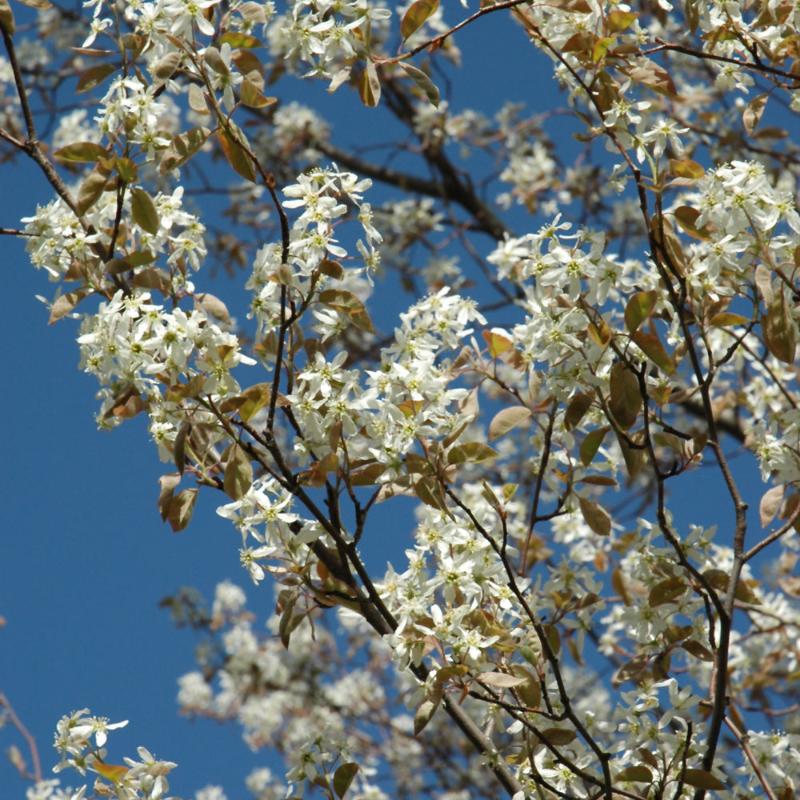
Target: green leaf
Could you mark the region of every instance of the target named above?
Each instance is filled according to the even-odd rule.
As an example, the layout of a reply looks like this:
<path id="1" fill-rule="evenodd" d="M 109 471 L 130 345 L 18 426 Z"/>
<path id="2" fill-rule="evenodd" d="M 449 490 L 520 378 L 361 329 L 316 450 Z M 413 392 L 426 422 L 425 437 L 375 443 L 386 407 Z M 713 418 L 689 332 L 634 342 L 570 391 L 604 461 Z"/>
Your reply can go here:
<path id="1" fill-rule="evenodd" d="M 605 436 L 611 427 L 606 426 L 594 430 L 588 433 L 581 443 L 579 453 L 582 462 L 584 466 L 589 466 L 596 454 Z"/>
<path id="2" fill-rule="evenodd" d="M 608 30 L 612 32 L 620 32 L 625 30 L 631 26 L 637 19 L 637 14 L 633 12 L 616 9 L 610 12 L 607 17 L 607 22 Z"/>
<path id="3" fill-rule="evenodd" d="M 138 174 L 138 167 L 132 159 L 124 157 L 120 157 L 113 160 L 113 168 L 124 183 L 132 183 L 136 181 Z"/>
<path id="4" fill-rule="evenodd" d="M 727 788 L 725 784 L 708 771 L 700 769 L 686 769 L 684 773 L 684 780 L 686 784 L 702 789 L 713 790 L 724 790 Z"/>
<path id="5" fill-rule="evenodd" d="M 274 105 L 278 100 L 274 97 L 266 97 L 254 83 L 246 77 L 241 84 L 240 93 L 240 99 L 243 105 L 251 108 L 260 109 Z"/>
<path id="6" fill-rule="evenodd" d="M 688 158 L 683 159 L 670 159 L 669 164 L 671 174 L 676 177 L 692 180 L 697 180 L 703 177 L 705 172 L 702 166 L 697 162 Z"/>
<path id="7" fill-rule="evenodd" d="M 364 305 L 358 297 L 351 292 L 339 289 L 332 289 L 321 292 L 318 298 L 320 302 L 346 315 L 356 327 L 368 332 L 374 332 L 373 325 Z"/>
<path id="8" fill-rule="evenodd" d="M 242 32 L 228 31 L 218 38 L 219 44 L 229 43 L 232 49 L 245 48 L 250 49 L 260 47 L 262 44 L 260 40 L 254 36 Z"/>
<path id="9" fill-rule="evenodd" d="M 482 335 L 486 343 L 491 357 L 496 358 L 513 349 L 513 341 L 503 331 L 497 330 L 483 330 Z"/>
<path id="10" fill-rule="evenodd" d="M 751 321 L 749 318 L 742 315 L 731 312 L 723 312 L 716 314 L 710 319 L 709 324 L 714 327 L 728 327 L 742 325 L 748 325 Z"/>
<path id="11" fill-rule="evenodd" d="M 447 511 L 446 499 L 438 479 L 434 476 L 420 478 L 414 485 L 414 489 L 417 496 L 423 503 L 439 510 Z"/>
<path id="12" fill-rule="evenodd" d="M 523 406 L 514 406 L 503 409 L 494 416 L 490 423 L 488 433 L 489 439 L 492 440 L 500 437 L 514 428 L 518 427 L 528 422 L 532 415 L 529 409 Z"/>
<path id="13" fill-rule="evenodd" d="M 688 586 L 683 579 L 679 577 L 670 577 L 656 584 L 650 591 L 648 598 L 648 603 L 651 607 L 655 607 L 673 602 L 684 594 Z"/>
<path id="14" fill-rule="evenodd" d="M 243 136 L 233 123 L 229 123 L 236 135 L 236 140 L 227 131 L 221 130 L 217 133 L 217 138 L 224 155 L 232 168 L 242 177 L 251 182 L 256 183 L 256 173 L 252 162 L 248 154 L 239 142 Z"/>
<path id="15" fill-rule="evenodd" d="M 171 144 L 164 152 L 158 170 L 163 174 L 181 166 L 200 150 L 212 132 L 207 127 L 198 127 L 174 137 Z"/>
<path id="16" fill-rule="evenodd" d="M 203 54 L 203 59 L 208 66 L 216 73 L 224 78 L 230 76 L 230 70 L 217 48 L 212 46 L 206 48 Z"/>
<path id="17" fill-rule="evenodd" d="M 578 393 L 571 398 L 567 406 L 564 416 L 564 425 L 567 431 L 570 431 L 578 425 L 591 406 L 593 401 L 593 396 L 588 393 Z"/>
<path id="18" fill-rule="evenodd" d="M 253 478 L 253 468 L 249 457 L 240 445 L 235 444 L 231 449 L 225 468 L 223 486 L 226 494 L 234 500 L 238 500 L 246 494 L 252 484 Z"/>
<path id="19" fill-rule="evenodd" d="M 359 765 L 354 762 L 347 762 L 339 766 L 334 774 L 333 781 L 334 790 L 339 798 L 343 798 L 351 785 L 359 769 Z"/>
<path id="20" fill-rule="evenodd" d="M 157 234 L 159 230 L 160 222 L 159 216 L 154 203 L 149 194 L 143 189 L 138 187 L 131 190 L 131 211 L 134 222 L 138 225 L 145 231 L 153 235 Z"/>
<path id="21" fill-rule="evenodd" d="M 97 143 L 91 142 L 77 142 L 66 146 L 54 152 L 54 157 L 62 162 L 71 163 L 93 163 L 102 158 L 107 158 L 109 154 L 108 150 Z"/>
<path id="22" fill-rule="evenodd" d="M 770 353 L 780 360 L 788 364 L 793 364 L 796 350 L 796 329 L 782 289 L 775 293 L 762 320 L 762 326 L 764 342 Z"/>
<path id="23" fill-rule="evenodd" d="M 631 297 L 625 308 L 624 317 L 627 329 L 632 335 L 640 326 L 640 325 L 650 317 L 657 303 L 658 297 L 658 291 L 638 292 Z"/>
<path id="24" fill-rule="evenodd" d="M 653 779 L 652 772 L 646 767 L 642 765 L 633 765 L 624 769 L 615 776 L 615 780 L 631 782 L 643 782 L 650 783 Z"/>
<path id="25" fill-rule="evenodd" d="M 94 88 L 104 81 L 109 76 L 117 70 L 116 64 L 104 63 L 92 67 L 80 73 L 75 92 L 80 93 L 88 91 Z"/>
<path id="26" fill-rule="evenodd" d="M 681 647 L 689 653 L 702 661 L 711 662 L 714 660 L 713 654 L 703 645 L 695 640 L 690 639 L 681 643 Z"/>
<path id="27" fill-rule="evenodd" d="M 585 497 L 578 496 L 579 505 L 584 520 L 593 532 L 599 535 L 606 536 L 610 534 L 611 530 L 611 518 L 607 511 L 597 503 Z"/>
<path id="28" fill-rule="evenodd" d="M 635 423 L 642 405 L 642 399 L 638 379 L 634 372 L 621 362 L 617 362 L 612 366 L 610 378 L 610 389 L 609 408 L 620 427 L 627 430 Z"/>
<path id="29" fill-rule="evenodd" d="M 154 78 L 159 81 L 164 82 L 168 80 L 175 72 L 181 64 L 184 55 L 182 51 L 174 51 L 164 56 L 156 62 L 151 71 Z"/>
<path id="30" fill-rule="evenodd" d="M 238 410 L 239 416 L 244 422 L 248 422 L 258 411 L 266 406 L 271 396 L 271 386 L 267 383 L 261 383 L 251 386 L 242 392 L 245 401 Z"/>
<path id="31" fill-rule="evenodd" d="M 438 703 L 425 699 L 420 705 L 415 713 L 414 722 L 414 735 L 418 736 L 427 725 L 433 716 L 438 707 Z"/>
<path id="32" fill-rule="evenodd" d="M 707 240 L 710 238 L 708 232 L 703 228 L 698 228 L 697 223 L 700 213 L 697 209 L 687 206 L 682 206 L 675 209 L 674 214 L 676 220 L 681 228 L 688 234 L 694 238 L 701 240 Z"/>
<path id="33" fill-rule="evenodd" d="M 672 375 L 676 369 L 676 365 L 674 359 L 665 349 L 656 333 L 652 333 L 639 330 L 632 335 L 632 339 L 646 355 L 653 362 L 664 372 L 668 375 Z"/>
<path id="34" fill-rule="evenodd" d="M 487 445 L 480 442 L 469 442 L 457 446 L 451 449 L 448 454 L 448 463 L 453 464 L 459 464 L 469 462 L 478 462 L 496 458 L 498 454 L 494 449 Z"/>
<path id="35" fill-rule="evenodd" d="M 608 52 L 615 43 L 615 37 L 602 37 L 596 39 L 593 44 L 592 51 L 592 61 L 596 64 L 603 60 Z"/>
<path id="36" fill-rule="evenodd" d="M 428 100 L 434 107 L 438 107 L 440 102 L 440 92 L 429 76 L 423 71 L 412 65 L 401 61 L 400 66 L 408 77 L 412 79 L 416 85 L 424 94 Z"/>
<path id="37" fill-rule="evenodd" d="M 407 39 L 414 33 L 435 13 L 439 6 L 439 0 L 415 0 L 405 13 L 401 22 L 401 35 L 403 40 Z"/>
<path id="38" fill-rule="evenodd" d="M 100 197 L 104 191 L 108 182 L 108 172 L 97 164 L 89 173 L 82 182 L 78 190 L 76 201 L 77 212 L 82 215 L 92 207 Z"/>
<path id="39" fill-rule="evenodd" d="M 557 747 L 569 744 L 576 738 L 576 734 L 573 730 L 558 728 L 548 728 L 541 732 L 541 739 L 547 742 L 552 746 Z"/>

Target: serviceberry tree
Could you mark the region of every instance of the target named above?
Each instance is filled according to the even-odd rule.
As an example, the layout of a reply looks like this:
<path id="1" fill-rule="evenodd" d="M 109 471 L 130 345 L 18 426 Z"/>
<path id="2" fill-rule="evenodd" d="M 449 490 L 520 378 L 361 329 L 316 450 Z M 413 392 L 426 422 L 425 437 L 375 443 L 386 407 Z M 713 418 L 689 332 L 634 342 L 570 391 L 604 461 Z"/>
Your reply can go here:
<path id="1" fill-rule="evenodd" d="M 288 797 L 641 800 L 794 798 L 800 790 L 800 388 L 795 364 L 800 300 L 800 216 L 796 208 L 800 95 L 800 6 L 790 0 L 494 0 L 388 2 L 384 0 L 94 0 L 70 6 L 43 0 L 0 0 L 0 152 L 3 162 L 34 161 L 53 196 L 1 233 L 25 237 L 31 263 L 54 283 L 49 320 L 77 333 L 81 368 L 97 378 L 101 429 L 143 414 L 165 471 L 157 500 L 161 516 L 176 532 L 188 526 L 200 491 L 218 496 L 218 514 L 241 534 L 241 565 L 274 609 L 265 631 L 237 584 L 220 582 L 209 609 L 189 590 L 166 599 L 176 618 L 208 636 L 196 670 L 180 678 L 179 705 L 188 714 L 238 723 L 249 746 L 282 755 L 286 775 L 258 769 L 245 782 L 257 800 Z M 123 763 L 108 754 L 107 734 L 120 725 L 81 709 L 57 722 L 58 770 L 78 771 L 70 780 L 44 778 L 36 746 L 4 696 L 0 702 L 29 750 L 11 749 L 13 763 L 32 780 L 27 800 L 165 798 L 173 765 L 142 749 Z M 486 24 L 504 16 L 509 43 L 529 50 L 541 82 L 543 53 L 563 94 L 560 108 L 504 104 L 499 73 L 497 109 L 456 108 L 450 88 L 482 53 L 457 49 L 461 30 Z M 298 78 L 359 96 L 375 120 L 373 132 L 348 131 L 340 144 L 319 110 L 301 104 Z M 387 508 L 404 518 L 411 506 L 406 558 L 381 574 L 368 567 L 362 552 L 380 533 Z M 248 296 L 246 320 L 203 286 L 215 264 L 229 268 L 232 298 L 241 283 Z M 711 509 L 675 502 L 687 485 L 718 497 Z M 380 310 L 383 293 L 409 294 L 399 320 Z M 209 786 L 197 798 L 219 800 L 222 791 Z"/>

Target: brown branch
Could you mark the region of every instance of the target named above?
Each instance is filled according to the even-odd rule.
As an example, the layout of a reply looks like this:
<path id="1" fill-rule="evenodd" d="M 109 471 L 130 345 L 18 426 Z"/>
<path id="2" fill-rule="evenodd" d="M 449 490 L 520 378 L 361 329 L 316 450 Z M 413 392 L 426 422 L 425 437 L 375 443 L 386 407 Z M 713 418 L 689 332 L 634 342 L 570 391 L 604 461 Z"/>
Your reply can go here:
<path id="1" fill-rule="evenodd" d="M 651 55 L 658 52 L 670 51 L 684 54 L 695 58 L 731 64 L 744 69 L 782 77 L 796 83 L 800 81 L 800 76 L 777 68 L 762 64 L 742 61 L 737 59 L 700 51 L 687 46 L 666 42 L 656 39 L 659 44 L 655 47 L 640 51 L 644 55 Z"/>
<path id="2" fill-rule="evenodd" d="M 725 715 L 724 722 L 737 740 L 759 782 L 764 790 L 768 800 L 777 800 L 777 797 L 765 777 L 752 750 L 749 745 L 747 733 L 740 731 L 729 717 Z"/>
<path id="3" fill-rule="evenodd" d="M 25 741 L 29 751 L 33 770 L 32 777 L 37 783 L 43 780 L 41 767 L 41 763 L 36 742 L 33 736 L 17 715 L 5 693 L 0 692 L 0 708 L 5 708 L 7 718 L 16 729 Z"/>
<path id="4" fill-rule="evenodd" d="M 400 62 L 408 59 L 430 47 L 440 47 L 446 39 L 458 31 L 480 18 L 494 12 L 507 9 L 529 2 L 531 0 L 503 0 L 492 5 L 485 6 L 446 31 L 399 55 L 388 58 L 374 58 L 375 65 L 391 64 Z"/>

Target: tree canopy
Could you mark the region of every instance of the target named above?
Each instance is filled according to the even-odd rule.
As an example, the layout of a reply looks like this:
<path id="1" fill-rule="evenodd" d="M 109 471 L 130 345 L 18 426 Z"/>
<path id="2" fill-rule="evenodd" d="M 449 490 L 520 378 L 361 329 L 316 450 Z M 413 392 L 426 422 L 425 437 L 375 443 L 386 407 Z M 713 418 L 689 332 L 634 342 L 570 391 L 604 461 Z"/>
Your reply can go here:
<path id="1" fill-rule="evenodd" d="M 164 468 L 156 498 L 159 516 L 175 533 L 189 527 L 201 492 L 216 498 L 217 514 L 240 535 L 241 578 L 268 599 L 252 611 L 239 584 L 222 579 L 212 599 L 185 588 L 164 599 L 176 622 L 200 632 L 196 670 L 181 676 L 178 703 L 186 715 L 237 723 L 248 746 L 281 757 L 284 768 L 241 776 L 254 798 L 526 798 L 792 800 L 800 790 L 800 416 L 796 358 L 800 294 L 800 214 L 797 210 L 800 8 L 790 1 L 471 0 L 396 4 L 378 0 L 95 0 L 72 6 L 41 0 L 0 0 L 0 167 L 10 176 L 26 160 L 38 169 L 52 196 L 19 222 L 0 219 L 0 233 L 24 238 L 31 264 L 50 280 L 49 320 L 77 339 L 81 369 L 97 378 L 97 425 L 109 430 L 141 417 Z M 82 708 L 56 722 L 57 777 L 51 778 L 8 697 L 0 705 L 19 739 L 9 752 L 33 800 L 166 799 L 173 764 L 140 747 L 135 758 L 114 753 L 112 732 L 124 724 Z M 506 87 L 525 72 L 504 73 L 480 44 L 480 30 L 530 58 L 528 103 L 508 102 Z M 385 569 L 374 566 L 388 525 L 406 552 Z M 496 96 L 470 106 L 470 75 L 491 74 Z M 365 109 L 332 123 L 324 110 L 357 97 Z M 206 786 L 196 800 L 223 800 L 222 789 Z"/>

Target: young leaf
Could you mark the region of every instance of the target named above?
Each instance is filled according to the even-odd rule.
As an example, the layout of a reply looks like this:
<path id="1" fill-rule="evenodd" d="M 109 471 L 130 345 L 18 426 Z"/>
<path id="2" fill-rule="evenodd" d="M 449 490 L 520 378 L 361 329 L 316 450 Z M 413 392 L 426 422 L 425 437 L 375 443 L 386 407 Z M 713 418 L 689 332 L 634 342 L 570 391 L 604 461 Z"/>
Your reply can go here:
<path id="1" fill-rule="evenodd" d="M 170 504 L 172 500 L 175 488 L 179 485 L 181 478 L 181 473 L 170 473 L 159 477 L 159 487 L 158 507 L 162 520 L 166 521 L 168 514 Z"/>
<path id="2" fill-rule="evenodd" d="M 504 409 L 497 413 L 490 423 L 488 434 L 490 440 L 498 438 L 514 428 L 524 424 L 530 419 L 531 413 L 529 409 L 523 406 L 514 406 Z"/>
<path id="3" fill-rule="evenodd" d="M 564 416 L 564 427 L 569 431 L 575 428 L 580 422 L 593 403 L 593 396 L 588 393 L 578 393 L 571 398 L 567 406 Z"/>
<path id="4" fill-rule="evenodd" d="M 52 324 L 66 316 L 76 307 L 79 302 L 91 293 L 91 289 L 85 288 L 60 295 L 54 302 L 50 310 L 50 315 L 48 320 L 48 324 Z"/>
<path id="5" fill-rule="evenodd" d="M 430 720 L 433 716 L 439 705 L 430 700 L 424 700 L 417 709 L 414 719 L 414 735 L 418 736 L 427 725 Z"/>
<path id="6" fill-rule="evenodd" d="M 753 135 L 763 115 L 768 99 L 768 94 L 763 94 L 756 97 L 748 103 L 742 115 L 743 124 L 746 132 L 750 135 Z"/>
<path id="7" fill-rule="evenodd" d="M 485 672 L 478 675 L 478 679 L 482 682 L 490 686 L 498 688 L 512 688 L 520 686 L 528 682 L 527 678 L 500 672 Z"/>
<path id="8" fill-rule="evenodd" d="M 339 289 L 331 289 L 321 292 L 318 298 L 319 302 L 347 315 L 355 326 L 367 332 L 375 332 L 367 310 L 361 300 L 351 292 Z"/>
<path id="9" fill-rule="evenodd" d="M 578 499 L 581 512 L 584 520 L 593 532 L 603 536 L 609 535 L 611 531 L 611 518 L 607 511 L 601 506 L 590 499 L 579 496 Z"/>
<path id="10" fill-rule="evenodd" d="M 448 463 L 453 464 L 457 464 L 469 462 L 478 462 L 496 458 L 498 454 L 494 449 L 480 442 L 469 442 L 457 446 L 451 449 L 448 454 Z"/>
<path id="11" fill-rule="evenodd" d="M 232 168 L 242 177 L 251 182 L 256 183 L 256 177 L 255 169 L 249 156 L 242 146 L 239 142 L 242 135 L 237 129 L 237 135 L 235 140 L 226 130 L 220 130 L 217 134 L 217 138 L 224 155 Z M 234 123 L 230 123 L 233 128 Z"/>
<path id="12" fill-rule="evenodd" d="M 691 159 L 670 159 L 669 163 L 670 167 L 670 173 L 676 177 L 692 180 L 697 180 L 703 177 L 705 172 L 702 166 Z"/>
<path id="13" fill-rule="evenodd" d="M 108 182 L 108 172 L 99 165 L 95 165 L 80 185 L 76 200 L 77 209 L 79 214 L 84 214 L 95 204 L 104 191 Z"/>
<path id="14" fill-rule="evenodd" d="M 416 85 L 424 94 L 430 103 L 435 107 L 439 107 L 440 97 L 440 92 L 429 76 L 424 72 L 411 64 L 401 61 L 400 66 L 407 75 L 413 80 Z"/>
<path id="15" fill-rule="evenodd" d="M 375 66 L 373 62 L 369 60 L 366 63 L 359 80 L 359 95 L 363 103 L 368 107 L 376 107 L 380 101 L 381 89 L 380 80 Z"/>
<path id="16" fill-rule="evenodd" d="M 339 798 L 343 798 L 351 785 L 359 769 L 359 764 L 352 762 L 347 762 L 339 766 L 334 774 L 333 781 L 334 790 Z"/>
<path id="17" fill-rule="evenodd" d="M 401 22 L 401 35 L 404 40 L 409 38 L 414 33 L 435 13 L 439 5 L 439 0 L 415 0 L 407 10 Z"/>
<path id="18" fill-rule="evenodd" d="M 685 593 L 687 586 L 684 580 L 678 577 L 671 577 L 656 584 L 649 593 L 648 602 L 651 607 L 655 607 L 672 602 L 680 597 Z"/>
<path id="19" fill-rule="evenodd" d="M 167 513 L 167 521 L 175 533 L 185 529 L 188 525 L 191 519 L 198 492 L 198 488 L 184 489 L 177 495 L 172 498 Z"/>
<path id="20" fill-rule="evenodd" d="M 235 444 L 231 449 L 225 469 L 223 485 L 226 494 L 234 500 L 239 500 L 249 489 L 253 480 L 253 468 L 249 457 L 240 445 Z"/>
<path id="21" fill-rule="evenodd" d="M 615 419 L 621 428 L 628 429 L 635 423 L 642 405 L 642 399 L 638 379 L 634 372 L 621 362 L 617 362 L 612 366 L 610 378 L 610 389 L 609 408 Z"/>
<path id="22" fill-rule="evenodd" d="M 708 771 L 700 769 L 686 769 L 684 773 L 684 779 L 685 783 L 691 786 L 702 789 L 721 791 L 727 788 L 725 784 Z"/>
<path id="23" fill-rule="evenodd" d="M 94 88 L 104 81 L 110 75 L 117 70 L 116 64 L 104 63 L 92 67 L 86 70 L 81 73 L 76 88 L 76 92 L 80 93 L 88 91 Z"/>
<path id="24" fill-rule="evenodd" d="M 765 528 L 770 524 L 777 514 L 783 501 L 785 486 L 782 484 L 771 488 L 762 496 L 759 506 L 760 521 L 763 528 Z"/>
<path id="25" fill-rule="evenodd" d="M 658 298 L 658 292 L 654 291 L 642 291 L 633 295 L 628 302 L 625 309 L 624 316 L 627 329 L 632 334 L 637 330 L 642 323 L 650 317 L 656 305 Z"/>
<path id="26" fill-rule="evenodd" d="M 650 783 L 653 779 L 652 772 L 646 766 L 640 765 L 631 765 L 615 775 L 615 780 L 628 782 L 643 782 Z"/>
<path id="27" fill-rule="evenodd" d="M 137 187 L 131 190 L 131 211 L 134 222 L 148 233 L 155 235 L 158 233 L 160 222 L 159 216 L 153 200 L 145 190 Z"/>
<path id="28" fill-rule="evenodd" d="M 260 109 L 274 105 L 278 100 L 274 97 L 266 97 L 254 83 L 250 79 L 245 78 L 241 85 L 240 94 L 240 99 L 243 104 L 251 108 Z"/>
<path id="29" fill-rule="evenodd" d="M 61 148 L 53 153 L 54 157 L 59 160 L 68 163 L 93 163 L 102 158 L 107 158 L 109 154 L 108 150 L 97 143 L 91 142 L 77 142 Z"/>
<path id="30" fill-rule="evenodd" d="M 582 462 L 584 466 L 589 466 L 597 452 L 606 434 L 611 428 L 606 426 L 590 431 L 586 436 L 581 443 L 579 453 Z"/>
<path id="31" fill-rule="evenodd" d="M 639 330 L 632 335 L 633 340 L 651 361 L 652 361 L 664 372 L 668 375 L 672 375 L 676 369 L 676 365 L 674 359 L 665 349 L 656 333 L 652 333 Z"/>
<path id="32" fill-rule="evenodd" d="M 167 81 L 173 75 L 180 65 L 183 58 L 183 51 L 173 51 L 164 56 L 156 62 L 151 71 L 154 78 L 159 81 Z"/>
<path id="33" fill-rule="evenodd" d="M 790 365 L 794 363 L 796 344 L 796 327 L 784 295 L 783 290 L 776 292 L 762 319 L 762 326 L 764 342 L 770 353 L 780 360 Z"/>

